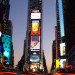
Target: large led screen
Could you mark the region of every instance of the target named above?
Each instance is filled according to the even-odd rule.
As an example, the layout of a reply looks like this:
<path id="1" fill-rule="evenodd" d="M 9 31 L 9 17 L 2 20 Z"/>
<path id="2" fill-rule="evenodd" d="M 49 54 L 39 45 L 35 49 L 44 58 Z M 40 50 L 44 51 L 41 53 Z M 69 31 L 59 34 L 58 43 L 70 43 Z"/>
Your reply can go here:
<path id="1" fill-rule="evenodd" d="M 59 59 L 56 59 L 56 68 L 59 68 L 60 63 Z"/>
<path id="2" fill-rule="evenodd" d="M 60 68 L 65 68 L 66 66 L 66 62 L 67 64 L 66 59 L 60 59 Z"/>
<path id="3" fill-rule="evenodd" d="M 11 46 L 11 40 L 12 40 L 11 36 L 4 34 L 2 34 L 2 38 L 3 48 L 4 52 L 3 50 L 3 56 L 7 58 L 8 60 L 6 64 L 9 64 L 10 62 L 10 58 Z"/>
<path id="4" fill-rule="evenodd" d="M 31 35 L 40 35 L 40 25 L 39 20 L 32 20 L 32 24 Z"/>
<path id="5" fill-rule="evenodd" d="M 64 32 L 64 24 L 63 13 L 62 0 L 58 0 L 58 3 L 59 13 L 60 25 L 60 31 L 61 37 L 65 35 Z"/>
<path id="6" fill-rule="evenodd" d="M 60 55 L 62 56 L 66 54 L 65 47 L 65 43 L 61 43 L 60 46 Z"/>
<path id="7" fill-rule="evenodd" d="M 40 60 L 40 59 L 39 55 L 30 55 L 30 62 L 39 62 Z"/>
<path id="8" fill-rule="evenodd" d="M 41 19 L 41 13 L 31 13 L 31 19 Z"/>
<path id="9" fill-rule="evenodd" d="M 37 51 L 35 50 L 40 49 L 40 36 L 31 36 L 31 40 L 30 49 L 34 49 L 34 51 Z"/>
<path id="10" fill-rule="evenodd" d="M 0 34 L 0 38 L 2 34 L 2 33 L 1 31 Z"/>
<path id="11" fill-rule="evenodd" d="M 0 23 L 0 38 L 2 34 L 2 27 Z"/>
<path id="12" fill-rule="evenodd" d="M 2 25 L 0 23 L 0 33 L 2 30 Z"/>

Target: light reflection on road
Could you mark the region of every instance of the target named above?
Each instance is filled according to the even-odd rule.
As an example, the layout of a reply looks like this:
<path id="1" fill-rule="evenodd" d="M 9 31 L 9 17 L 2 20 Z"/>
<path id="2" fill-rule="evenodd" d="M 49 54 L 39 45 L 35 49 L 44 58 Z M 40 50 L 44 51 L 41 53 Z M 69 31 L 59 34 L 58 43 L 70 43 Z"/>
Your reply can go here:
<path id="1" fill-rule="evenodd" d="M 45 75 L 43 74 L 39 74 L 35 73 L 23 74 L 15 72 L 0 72 L 0 75 Z"/>

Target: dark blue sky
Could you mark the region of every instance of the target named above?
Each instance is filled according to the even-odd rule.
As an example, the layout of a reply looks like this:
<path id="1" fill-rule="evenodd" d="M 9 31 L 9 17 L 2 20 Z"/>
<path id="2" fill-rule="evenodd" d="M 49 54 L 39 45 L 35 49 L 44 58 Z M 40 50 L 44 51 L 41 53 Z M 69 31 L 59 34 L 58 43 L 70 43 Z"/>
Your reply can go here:
<path id="1" fill-rule="evenodd" d="M 14 51 L 15 66 L 21 58 L 21 57 L 23 53 L 24 40 L 26 36 L 26 32 L 27 28 L 26 30 L 27 26 L 27 12 L 28 8 L 27 10 L 28 6 L 28 2 L 27 4 L 28 0 L 10 0 L 10 12 L 9 19 L 12 20 L 13 30 L 13 36 L 12 38 Z M 42 18 L 43 26 L 42 30 L 43 32 L 42 31 L 43 37 L 42 36 L 43 45 L 43 50 L 44 50 L 47 63 L 48 69 L 50 70 L 52 59 L 52 50 L 51 52 L 52 48 L 52 43 L 55 38 L 55 32 L 56 18 L 56 5 L 55 7 L 56 3 L 55 5 L 55 0 L 43 0 L 43 20 Z"/>

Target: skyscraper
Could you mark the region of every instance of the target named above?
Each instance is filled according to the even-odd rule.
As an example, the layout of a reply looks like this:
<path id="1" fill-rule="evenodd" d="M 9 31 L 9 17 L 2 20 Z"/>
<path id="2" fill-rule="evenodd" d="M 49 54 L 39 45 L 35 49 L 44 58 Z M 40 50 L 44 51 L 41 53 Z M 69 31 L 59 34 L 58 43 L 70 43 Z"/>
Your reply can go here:
<path id="1" fill-rule="evenodd" d="M 66 48 L 65 37 L 65 30 L 64 17 L 64 12 L 63 8 L 64 10 L 63 5 L 64 7 L 63 1 L 65 0 L 56 0 L 56 17 L 57 21 L 56 32 L 56 37 L 55 35 L 56 39 L 56 46 L 57 44 L 56 48 L 57 46 L 56 51 L 57 51 L 56 54 L 57 55 L 58 55 L 56 59 L 56 68 L 63 68 L 67 65 L 64 64 L 67 63 L 66 61 L 67 59 L 66 54 L 67 56 L 66 52 Z M 59 62 L 59 66 L 58 64 Z M 57 49 L 58 49 L 59 50 L 57 50 Z M 59 54 L 57 54 L 57 53 L 58 53 Z M 65 62 L 66 63 L 64 63 L 64 62 Z M 65 65 L 65 66 L 64 67 L 64 65 Z"/>
<path id="2" fill-rule="evenodd" d="M 42 45 L 42 0 L 29 0 L 28 3 L 28 16 L 27 25 L 26 40 L 26 44 L 25 59 L 25 63 L 28 64 L 30 70 L 33 71 L 37 71 L 38 67 L 39 69 L 43 69 L 43 60 Z"/>
<path id="3" fill-rule="evenodd" d="M 75 10 L 74 9 L 75 8 L 75 3 L 73 1 L 70 1 L 70 0 L 63 0 L 62 2 L 63 2 L 63 12 L 64 12 L 65 42 L 66 42 L 66 52 L 68 55 L 69 59 L 68 59 L 68 64 L 70 64 L 70 65 L 72 64 L 72 66 L 75 69 L 75 66 L 74 65 L 75 65 L 74 61 L 75 61 L 75 58 L 74 57 L 75 57 L 74 50 L 75 50 L 75 39 L 74 38 L 75 38 Z M 69 54 L 68 54 L 69 53 Z"/>
<path id="4" fill-rule="evenodd" d="M 72 55 L 72 51 L 75 51 L 73 50 L 75 47 L 75 38 L 74 40 L 75 36 L 75 33 L 74 35 L 75 31 L 75 20 L 74 22 L 75 18 L 75 13 L 74 15 L 75 11 L 74 9 L 75 7 L 75 3 L 73 1 L 67 0 L 56 0 L 56 8 L 57 22 L 57 26 L 59 26 L 60 38 L 60 44 L 59 42 L 60 46 L 60 58 L 59 56 L 60 60 L 59 59 L 60 63 L 60 68 L 63 68 L 68 65 L 65 64 L 70 64 L 74 65 L 73 60 L 74 62 L 74 58 L 72 57 L 75 57 L 73 52 L 73 54 Z M 70 62 L 70 58 L 71 60 L 73 62 Z"/>
<path id="5" fill-rule="evenodd" d="M 9 0 L 0 0 L 0 20 L 7 19 L 9 18 L 9 13 L 10 7 Z"/>
<path id="6" fill-rule="evenodd" d="M 10 7 L 9 0 L 0 0 L 0 34 L 1 32 L 0 41 L 0 48 L 1 46 L 0 51 L 2 51 L 1 55 L 2 53 L 2 57 L 0 59 L 4 60 L 2 62 L 0 61 L 4 66 L 9 66 L 13 66 L 12 62 L 11 61 L 13 57 L 12 58 L 13 54 L 13 50 L 12 39 L 12 23 L 9 19 L 9 13 Z M 12 55 L 11 56 L 11 54 L 12 54 Z M 12 65 L 11 65 L 11 64 L 12 64 Z"/>

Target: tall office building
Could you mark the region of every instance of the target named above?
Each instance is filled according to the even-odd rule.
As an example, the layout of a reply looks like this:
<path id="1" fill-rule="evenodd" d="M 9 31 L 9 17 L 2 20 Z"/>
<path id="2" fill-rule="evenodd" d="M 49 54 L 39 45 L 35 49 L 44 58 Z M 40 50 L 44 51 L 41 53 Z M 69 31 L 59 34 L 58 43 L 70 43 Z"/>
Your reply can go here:
<path id="1" fill-rule="evenodd" d="M 74 35 L 75 31 L 75 20 L 74 22 L 75 18 L 75 12 L 74 7 L 75 9 L 75 3 L 73 1 L 69 0 L 56 0 L 56 8 L 57 6 L 56 11 L 57 15 L 56 13 L 57 17 L 57 24 L 60 28 L 59 27 L 60 31 L 60 41 L 61 39 L 60 44 L 60 59 L 61 57 L 60 62 L 60 66 L 61 64 L 60 68 L 64 68 L 66 65 L 67 64 L 72 64 L 72 66 L 75 65 L 74 62 L 73 64 L 74 58 L 72 57 L 75 57 L 73 52 L 71 51 L 75 51 L 72 49 L 74 49 L 75 43 L 75 38 L 74 40 L 75 36 L 75 33 Z M 73 61 L 71 60 L 70 62 L 71 57 L 73 60 Z"/>
<path id="2" fill-rule="evenodd" d="M 65 54 L 61 52 L 61 48 L 60 47 L 61 47 L 64 42 L 65 44 L 65 35 L 64 22 L 64 15 L 63 11 L 64 13 L 63 9 L 63 5 L 62 1 L 64 0 L 56 0 L 56 12 L 57 24 L 57 29 L 58 35 L 58 39 L 59 43 L 58 41 L 59 45 L 60 54 L 59 56 L 64 56 Z"/>
<path id="3" fill-rule="evenodd" d="M 60 39 L 61 41 L 60 37 L 60 33 L 59 26 L 55 26 L 55 38 L 56 42 L 55 40 L 56 44 L 55 42 L 56 46 L 56 58 L 57 60 L 60 56 Z"/>
<path id="4" fill-rule="evenodd" d="M 42 0 L 28 0 L 28 16 L 27 27 L 26 40 L 26 44 L 25 59 L 25 63 L 29 66 L 29 70 L 33 71 L 37 71 L 37 69 L 43 69 L 43 60 L 42 45 Z"/>
<path id="5" fill-rule="evenodd" d="M 10 7 L 9 0 L 0 0 L 0 35 L 1 33 L 0 40 L 0 51 L 2 51 L 1 55 L 2 55 L 0 59 L 4 61 L 0 61 L 4 66 L 13 66 L 10 64 L 14 64 L 11 62 L 13 58 L 13 53 L 12 49 L 13 51 L 12 40 L 12 23 L 9 19 L 9 13 Z"/>
<path id="6" fill-rule="evenodd" d="M 0 0 L 0 21 L 2 21 L 4 19 L 8 19 L 9 17 L 9 13 L 10 7 L 9 0 Z"/>
<path id="7" fill-rule="evenodd" d="M 64 12 L 63 8 L 64 10 L 63 5 L 64 5 L 63 2 L 65 0 L 56 0 L 56 13 L 57 25 L 56 30 L 57 34 L 56 38 L 57 36 L 56 43 L 58 45 L 58 49 L 57 53 L 59 53 L 58 56 L 58 58 L 56 60 L 56 68 L 64 68 L 66 66 L 67 60 L 66 54 L 67 56 L 66 52 L 66 48 L 65 37 L 65 30 L 64 17 Z M 59 62 L 59 66 L 58 64 Z M 57 49 L 57 48 L 56 47 L 56 49 Z M 57 54 L 56 53 L 56 55 L 57 55 Z"/>
<path id="8" fill-rule="evenodd" d="M 75 33 L 74 35 L 75 31 L 75 20 L 74 22 L 75 18 L 75 13 L 74 15 L 75 11 L 74 9 L 75 7 L 75 3 L 72 1 L 68 0 L 64 1 L 66 0 L 61 1 L 63 2 L 63 7 L 64 15 L 64 19 L 65 33 L 65 38 L 66 40 L 65 39 L 66 43 L 67 54 L 68 52 L 68 51 L 72 49 L 72 48 L 75 44 L 75 38 L 74 40 L 75 36 Z"/>
<path id="9" fill-rule="evenodd" d="M 75 39 L 74 38 L 75 38 L 75 10 L 74 9 L 75 8 L 75 3 L 72 0 L 63 0 L 62 2 L 63 2 L 63 11 L 64 11 L 65 42 L 66 42 L 66 52 L 68 54 L 68 64 L 72 65 L 72 67 L 75 69 L 75 64 L 74 61 L 75 61 L 75 58 L 74 58 L 75 57 L 75 54 L 74 53 L 75 51 L 74 50 L 75 50 Z M 68 53 L 69 53 L 69 54 Z"/>

